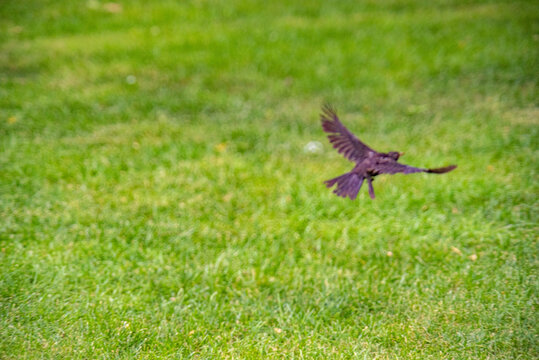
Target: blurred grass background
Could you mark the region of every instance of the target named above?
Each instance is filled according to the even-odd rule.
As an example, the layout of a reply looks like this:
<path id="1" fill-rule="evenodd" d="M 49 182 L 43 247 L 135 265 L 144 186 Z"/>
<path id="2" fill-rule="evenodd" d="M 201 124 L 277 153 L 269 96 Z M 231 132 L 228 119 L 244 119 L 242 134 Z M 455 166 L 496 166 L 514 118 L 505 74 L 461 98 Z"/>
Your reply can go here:
<path id="1" fill-rule="evenodd" d="M 537 193 L 539 5 L 533 1 L 226 1 L 6 1 L 0 3 L 0 358 L 40 358 L 203 358 L 527 359 L 539 357 L 537 326 Z M 321 104 L 334 103 L 346 125 L 375 149 L 406 151 L 405 163 L 426 167 L 458 163 L 458 170 L 443 176 L 418 175 L 383 177 L 376 181 L 377 200 L 371 202 L 364 188 L 357 202 L 337 198 L 321 182 L 353 167 L 330 148 L 318 122 Z M 312 140 L 324 144 L 321 153 L 304 151 Z"/>

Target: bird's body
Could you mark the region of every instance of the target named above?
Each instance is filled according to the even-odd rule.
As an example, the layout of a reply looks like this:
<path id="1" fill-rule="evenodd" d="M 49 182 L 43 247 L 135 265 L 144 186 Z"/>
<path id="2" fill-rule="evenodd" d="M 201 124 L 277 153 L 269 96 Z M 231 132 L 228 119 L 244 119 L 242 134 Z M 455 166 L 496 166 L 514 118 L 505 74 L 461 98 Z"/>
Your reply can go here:
<path id="1" fill-rule="evenodd" d="M 324 131 L 329 133 L 328 138 L 335 148 L 347 158 L 356 163 L 355 167 L 350 172 L 335 178 L 326 181 L 325 183 L 329 189 L 336 184 L 337 186 L 333 192 L 339 196 L 355 199 L 365 179 L 367 180 L 369 188 L 369 194 L 373 199 L 375 196 L 372 184 L 375 177 L 381 174 L 389 174 L 402 173 L 407 174 L 420 172 L 435 173 L 439 174 L 448 172 L 457 167 L 453 165 L 441 168 L 429 169 L 418 168 L 398 163 L 398 159 L 403 154 L 395 151 L 384 153 L 377 152 L 362 142 L 349 131 L 340 121 L 337 116 L 335 111 L 329 106 L 325 106 L 321 115 L 322 125 Z"/>

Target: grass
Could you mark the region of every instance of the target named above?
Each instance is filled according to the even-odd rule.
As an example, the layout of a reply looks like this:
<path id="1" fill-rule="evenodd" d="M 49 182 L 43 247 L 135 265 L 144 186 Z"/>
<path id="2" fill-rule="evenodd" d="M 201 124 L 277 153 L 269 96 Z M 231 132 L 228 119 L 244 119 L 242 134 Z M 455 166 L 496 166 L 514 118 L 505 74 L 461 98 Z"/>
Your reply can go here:
<path id="1" fill-rule="evenodd" d="M 537 320 L 538 106 L 539 8 L 535 2 L 479 1 L 249 1 L 85 1 L 3 1 L 0 14 L 0 358 L 229 359 L 304 358 L 335 359 L 529 359 L 539 357 Z M 371 202 L 365 188 L 355 203 L 334 196 L 321 182 L 352 168 L 328 144 L 317 120 L 321 104 L 334 103 L 347 125 L 375 149 L 407 151 L 402 161 L 422 167 L 458 163 L 458 170 L 443 176 L 399 175 L 376 180 L 377 199 Z M 310 140 L 323 143 L 322 153 L 303 151 Z"/>

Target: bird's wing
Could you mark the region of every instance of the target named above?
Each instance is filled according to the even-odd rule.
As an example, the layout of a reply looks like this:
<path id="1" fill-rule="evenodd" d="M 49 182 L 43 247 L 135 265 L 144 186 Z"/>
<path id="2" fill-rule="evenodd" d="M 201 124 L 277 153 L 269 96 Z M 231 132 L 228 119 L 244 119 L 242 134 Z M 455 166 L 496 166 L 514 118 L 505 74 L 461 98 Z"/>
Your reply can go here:
<path id="1" fill-rule="evenodd" d="M 420 172 L 425 172 L 427 169 L 418 168 L 398 163 L 393 160 L 379 163 L 374 166 L 375 169 L 378 174 L 392 174 L 401 173 L 408 174 Z"/>
<path id="2" fill-rule="evenodd" d="M 322 109 L 321 119 L 323 130 L 329 134 L 328 137 L 334 148 L 340 153 L 348 159 L 352 161 L 358 162 L 366 158 L 370 152 L 377 152 L 362 142 L 345 127 L 340 121 L 334 109 L 330 105 L 325 105 Z"/>
<path id="3" fill-rule="evenodd" d="M 421 172 L 441 174 L 451 171 L 457 167 L 456 165 L 451 165 L 446 167 L 429 169 L 419 168 L 399 163 L 393 160 L 382 163 L 375 164 L 375 170 L 380 174 L 392 174 L 401 173 L 408 174 Z"/>

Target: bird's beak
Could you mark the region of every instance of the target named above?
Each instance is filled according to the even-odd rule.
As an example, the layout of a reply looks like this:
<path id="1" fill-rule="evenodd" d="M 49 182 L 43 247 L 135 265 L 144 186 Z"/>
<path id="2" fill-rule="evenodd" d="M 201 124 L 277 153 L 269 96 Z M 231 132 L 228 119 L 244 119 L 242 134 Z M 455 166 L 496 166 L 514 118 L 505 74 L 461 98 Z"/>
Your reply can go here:
<path id="1" fill-rule="evenodd" d="M 399 156 L 403 156 L 405 153 L 406 152 L 399 152 Z"/>

